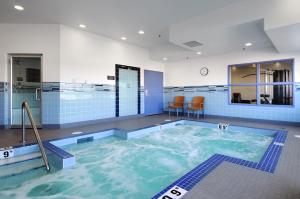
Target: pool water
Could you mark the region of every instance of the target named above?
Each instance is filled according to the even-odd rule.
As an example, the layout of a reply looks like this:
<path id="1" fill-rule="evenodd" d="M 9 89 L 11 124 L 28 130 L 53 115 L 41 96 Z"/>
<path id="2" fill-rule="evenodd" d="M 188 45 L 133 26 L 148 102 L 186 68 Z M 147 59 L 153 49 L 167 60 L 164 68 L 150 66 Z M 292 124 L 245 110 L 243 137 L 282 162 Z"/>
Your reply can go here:
<path id="1" fill-rule="evenodd" d="M 69 145 L 63 149 L 76 156 L 76 164 L 73 168 L 61 170 L 50 174 L 46 174 L 43 168 L 29 171 L 22 174 L 2 179 L 0 177 L 0 198 L 11 199 L 18 198 L 77 199 L 75 198 L 108 199 L 145 199 L 150 198 L 177 179 L 214 154 L 218 153 L 251 161 L 258 162 L 274 138 L 256 133 L 248 133 L 228 131 L 223 132 L 219 130 L 188 125 L 180 125 L 171 129 L 155 132 L 140 138 L 125 140 L 114 137 L 110 137 L 86 143 Z"/>

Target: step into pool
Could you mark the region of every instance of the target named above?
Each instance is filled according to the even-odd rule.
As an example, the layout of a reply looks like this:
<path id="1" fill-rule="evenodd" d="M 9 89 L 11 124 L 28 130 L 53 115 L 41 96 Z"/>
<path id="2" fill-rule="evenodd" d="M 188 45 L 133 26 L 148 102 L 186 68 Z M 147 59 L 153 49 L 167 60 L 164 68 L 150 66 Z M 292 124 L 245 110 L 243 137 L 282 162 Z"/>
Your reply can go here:
<path id="1" fill-rule="evenodd" d="M 258 163 L 265 155 L 266 151 L 274 140 L 275 132 L 271 131 L 266 134 L 264 130 L 248 129 L 244 132 L 242 128 L 224 131 L 217 129 L 217 125 L 213 124 L 214 128 L 210 125 L 198 125 L 181 123 L 180 125 L 173 125 L 172 127 L 159 130 L 131 139 L 122 139 L 116 136 L 112 136 L 96 140 L 91 139 L 77 144 L 71 144 L 60 147 L 76 157 L 76 163 L 73 167 L 49 173 L 45 172 L 44 168 L 33 169 L 20 174 L 2 178 L 0 178 L 0 198 L 10 199 L 23 198 L 46 198 L 69 199 L 83 198 L 120 199 L 147 199 L 154 196 L 175 181 L 190 171 L 216 154 L 220 154 L 250 162 Z M 0 172 L 5 172 L 1 167 Z"/>

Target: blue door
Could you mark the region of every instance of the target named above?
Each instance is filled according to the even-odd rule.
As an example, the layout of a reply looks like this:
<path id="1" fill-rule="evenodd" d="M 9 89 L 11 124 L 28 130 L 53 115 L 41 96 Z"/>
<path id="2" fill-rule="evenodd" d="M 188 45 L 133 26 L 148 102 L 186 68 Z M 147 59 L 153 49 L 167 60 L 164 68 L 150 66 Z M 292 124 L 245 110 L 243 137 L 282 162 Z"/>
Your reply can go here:
<path id="1" fill-rule="evenodd" d="M 159 114 L 163 112 L 163 73 L 154 71 L 144 70 L 144 82 L 145 94 L 144 101 L 145 111 L 145 115 L 150 115 Z"/>

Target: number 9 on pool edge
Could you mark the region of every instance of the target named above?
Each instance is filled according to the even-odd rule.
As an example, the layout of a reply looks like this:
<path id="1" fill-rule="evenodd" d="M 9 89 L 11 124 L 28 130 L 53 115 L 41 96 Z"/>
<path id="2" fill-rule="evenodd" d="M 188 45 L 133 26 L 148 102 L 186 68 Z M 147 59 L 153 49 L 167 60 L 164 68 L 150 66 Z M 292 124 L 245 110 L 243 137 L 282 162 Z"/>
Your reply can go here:
<path id="1" fill-rule="evenodd" d="M 175 186 L 171 188 L 161 196 L 157 199 L 179 199 L 183 197 L 183 194 L 184 196 L 187 192 L 186 190 L 178 186 Z"/>
<path id="2" fill-rule="evenodd" d="M 0 150 L 0 159 L 5 159 L 9 158 L 14 157 L 14 150 L 12 149 L 8 149 L 10 150 Z"/>
<path id="3" fill-rule="evenodd" d="M 9 156 L 9 152 L 7 151 L 6 150 L 3 154 L 4 159 L 5 158 L 8 158 Z"/>

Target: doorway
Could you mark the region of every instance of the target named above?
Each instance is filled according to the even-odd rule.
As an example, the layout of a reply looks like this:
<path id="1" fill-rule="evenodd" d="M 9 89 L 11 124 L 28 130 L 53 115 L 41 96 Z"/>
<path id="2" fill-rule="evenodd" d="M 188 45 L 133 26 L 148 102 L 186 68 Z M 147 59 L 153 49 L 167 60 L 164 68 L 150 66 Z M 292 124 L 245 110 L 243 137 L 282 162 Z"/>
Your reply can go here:
<path id="1" fill-rule="evenodd" d="M 41 127 L 41 96 L 42 80 L 41 76 L 42 68 L 42 55 L 15 55 L 11 55 L 9 60 L 10 64 L 10 82 L 9 80 L 10 88 L 9 96 L 10 124 L 11 128 L 20 128 L 22 124 L 22 102 L 27 101 L 33 116 L 35 122 L 38 127 Z M 25 120 L 25 124 L 27 125 L 31 124 L 26 114 Z"/>
<path id="2" fill-rule="evenodd" d="M 150 115 L 161 114 L 163 111 L 163 74 L 164 73 L 155 71 L 145 70 L 144 73 L 144 82 L 145 94 L 144 98 L 145 108 L 145 115 Z"/>

